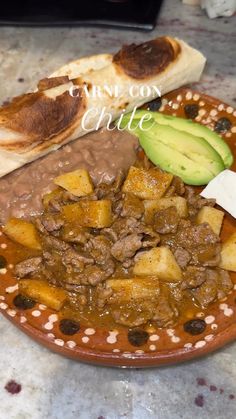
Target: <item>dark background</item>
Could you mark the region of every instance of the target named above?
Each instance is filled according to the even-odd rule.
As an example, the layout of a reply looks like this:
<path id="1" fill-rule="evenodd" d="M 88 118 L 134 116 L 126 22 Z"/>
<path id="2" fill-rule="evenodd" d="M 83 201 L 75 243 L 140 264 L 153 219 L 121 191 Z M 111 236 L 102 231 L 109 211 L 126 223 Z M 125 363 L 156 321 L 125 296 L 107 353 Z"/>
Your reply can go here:
<path id="1" fill-rule="evenodd" d="M 156 17 L 162 4 L 163 0 L 85 0 L 81 1 L 75 0 L 53 0 L 49 1 L 43 0 L 33 0 L 19 1 L 9 0 L 1 4 L 0 11 L 0 24 L 31 25 L 78 25 L 82 24 L 93 25 L 93 24 L 137 28 L 151 30 L 154 26 L 156 21 Z"/>

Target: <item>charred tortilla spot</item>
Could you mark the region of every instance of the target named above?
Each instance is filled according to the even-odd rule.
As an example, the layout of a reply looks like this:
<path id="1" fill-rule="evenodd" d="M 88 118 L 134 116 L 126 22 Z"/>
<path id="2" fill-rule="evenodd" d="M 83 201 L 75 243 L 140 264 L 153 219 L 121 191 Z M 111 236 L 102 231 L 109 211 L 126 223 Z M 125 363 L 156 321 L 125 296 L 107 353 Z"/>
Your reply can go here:
<path id="1" fill-rule="evenodd" d="M 202 319 L 193 319 L 186 322 L 183 327 L 185 332 L 194 336 L 200 334 L 204 332 L 206 328 L 206 324 L 204 320 Z"/>
<path id="2" fill-rule="evenodd" d="M 149 334 L 144 330 L 136 328 L 136 329 L 129 330 L 128 335 L 128 339 L 131 345 L 136 346 L 138 347 L 143 345 L 146 344 L 149 338 Z"/>
<path id="3" fill-rule="evenodd" d="M 113 62 L 119 66 L 130 77 L 137 79 L 145 79 L 153 76 L 165 70 L 166 67 L 175 60 L 180 51 L 180 45 L 176 42 L 171 41 L 166 37 L 162 37 L 139 45 L 133 44 L 123 46 L 121 50 L 113 56 Z"/>
<path id="4" fill-rule="evenodd" d="M 118 107 L 118 109 L 122 110 L 126 109 L 129 105 L 129 102 L 123 102 L 125 103 L 121 103 Z"/>
<path id="5" fill-rule="evenodd" d="M 78 76 L 78 77 L 75 78 L 70 80 L 75 86 L 84 86 L 90 84 L 91 86 L 91 83 L 86 83 L 82 78 Z"/>
<path id="6" fill-rule="evenodd" d="M 5 128 L 19 133 L 15 135 L 22 135 L 22 141 L 19 137 L 14 141 L 4 142 L 4 148 L 2 144 L 1 146 L 8 151 L 25 152 L 33 149 L 36 153 L 39 149 L 48 148 L 49 143 L 61 143 L 69 134 L 73 132 L 75 123 L 78 117 L 83 111 L 85 107 L 85 99 L 81 89 L 78 88 L 78 93 L 72 97 L 68 90 L 52 99 L 41 92 L 31 93 L 20 96 L 16 98 L 7 106 L 0 110 L 0 121 L 4 122 Z"/>
<path id="7" fill-rule="evenodd" d="M 89 91 L 91 91 L 93 87 L 92 83 L 88 83 L 90 82 L 86 83 L 87 89 Z"/>
<path id="8" fill-rule="evenodd" d="M 39 81 L 38 86 L 37 84 L 38 90 L 39 91 L 43 91 L 48 89 L 53 88 L 58 86 L 69 82 L 69 80 L 68 76 L 61 76 L 59 77 L 45 78 Z"/>

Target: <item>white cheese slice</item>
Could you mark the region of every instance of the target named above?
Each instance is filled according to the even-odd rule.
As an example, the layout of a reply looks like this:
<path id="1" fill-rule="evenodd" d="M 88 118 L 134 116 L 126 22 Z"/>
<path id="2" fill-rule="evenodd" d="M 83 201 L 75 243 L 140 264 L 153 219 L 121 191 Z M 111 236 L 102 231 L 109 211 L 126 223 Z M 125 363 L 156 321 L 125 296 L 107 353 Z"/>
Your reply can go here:
<path id="1" fill-rule="evenodd" d="M 216 199 L 216 203 L 223 208 L 235 218 L 236 218 L 236 172 L 229 170 L 224 170 L 211 181 L 209 183 L 206 187 L 200 194 L 203 198 L 212 198 Z"/>

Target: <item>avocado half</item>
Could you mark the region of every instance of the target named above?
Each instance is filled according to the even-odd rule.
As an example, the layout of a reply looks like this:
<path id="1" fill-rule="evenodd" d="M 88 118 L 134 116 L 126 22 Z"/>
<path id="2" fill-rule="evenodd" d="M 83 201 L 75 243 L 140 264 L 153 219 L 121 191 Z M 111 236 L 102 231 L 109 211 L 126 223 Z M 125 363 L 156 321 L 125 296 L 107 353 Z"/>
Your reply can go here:
<path id="1" fill-rule="evenodd" d="M 197 137 L 203 138 L 216 150 L 221 157 L 224 163 L 225 168 L 229 168 L 233 162 L 233 155 L 227 143 L 216 133 L 212 131 L 207 127 L 203 125 L 196 123 L 191 120 L 164 114 L 159 112 L 155 112 L 139 110 L 135 114 L 134 119 L 140 119 L 144 114 L 149 113 L 155 121 L 159 124 L 169 126 L 178 130 L 184 131 Z"/>
<path id="2" fill-rule="evenodd" d="M 211 180 L 225 168 L 222 158 L 217 152 L 204 138 L 193 135 L 184 131 L 179 130 L 167 125 L 160 125 L 152 118 L 148 121 L 143 121 L 141 130 L 137 123 L 137 118 L 130 122 L 130 115 L 125 115 L 120 127 L 126 129 L 138 136 L 140 143 L 150 160 L 157 165 L 159 165 L 162 169 L 172 173 L 182 178 L 185 183 L 191 185 L 202 185 L 206 184 Z M 129 122 L 129 128 L 126 126 Z"/>
<path id="3" fill-rule="evenodd" d="M 160 167 L 164 170 L 173 174 L 180 177 L 186 184 L 193 185 L 203 185 L 209 183 L 214 177 L 211 171 L 205 167 L 200 165 L 198 162 L 194 161 L 186 155 L 183 154 L 179 151 L 158 140 L 154 140 L 148 136 L 140 132 L 139 137 L 140 144 L 148 157 L 152 162 Z"/>

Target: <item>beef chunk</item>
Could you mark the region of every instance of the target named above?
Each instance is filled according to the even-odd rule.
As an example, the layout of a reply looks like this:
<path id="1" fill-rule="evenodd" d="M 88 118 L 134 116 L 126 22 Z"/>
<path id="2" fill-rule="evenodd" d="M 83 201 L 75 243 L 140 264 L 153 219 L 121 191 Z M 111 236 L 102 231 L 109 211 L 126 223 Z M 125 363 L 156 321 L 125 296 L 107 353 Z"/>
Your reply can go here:
<path id="1" fill-rule="evenodd" d="M 109 227 L 110 228 L 105 228 L 102 230 L 104 235 L 108 237 L 113 243 L 116 242 L 117 238 L 118 240 L 118 236 L 116 232 L 116 231 Z"/>
<path id="2" fill-rule="evenodd" d="M 204 266 L 214 267 L 219 265 L 221 258 L 221 247 L 220 243 L 216 243 L 214 244 L 202 245 L 198 246 L 194 249 L 193 247 L 192 252 L 192 261 L 191 263 L 196 265 L 200 264 Z"/>
<path id="3" fill-rule="evenodd" d="M 15 269 L 15 273 L 18 278 L 23 278 L 28 275 L 31 274 L 38 272 L 40 268 L 40 266 L 42 262 L 42 258 L 40 257 L 32 257 L 34 258 L 30 258 L 16 264 Z"/>
<path id="4" fill-rule="evenodd" d="M 179 266 L 183 269 L 187 266 L 191 259 L 191 256 L 187 250 L 181 247 L 179 247 L 174 251 L 174 255 Z"/>
<path id="5" fill-rule="evenodd" d="M 107 260 L 111 258 L 111 249 L 112 243 L 106 236 L 102 235 L 97 235 L 99 236 L 92 237 L 88 242 L 85 247 L 85 248 L 90 254 L 98 264 L 104 264 L 108 261 Z"/>
<path id="6" fill-rule="evenodd" d="M 54 216 L 56 214 L 54 213 L 59 213 L 61 210 L 61 206 L 67 204 L 71 202 L 76 202 L 80 200 L 80 198 L 74 195 L 68 191 L 64 190 L 60 190 L 49 200 L 48 204 L 48 208 L 47 208 L 49 212 L 53 213 Z"/>
<path id="7" fill-rule="evenodd" d="M 209 245 L 219 243 L 220 239 L 213 231 L 207 223 L 204 223 L 199 225 L 188 225 L 183 227 L 185 228 L 180 228 L 177 233 L 175 239 L 178 245 L 186 249 L 191 249 L 197 246 L 202 245 Z"/>
<path id="8" fill-rule="evenodd" d="M 48 233 L 46 229 L 42 223 L 41 218 L 39 217 L 35 219 L 34 222 L 35 225 L 39 232 L 43 234 L 43 235 L 47 235 Z"/>
<path id="9" fill-rule="evenodd" d="M 172 181 L 171 185 L 174 186 L 176 195 L 180 195 L 180 196 L 184 195 L 185 191 L 185 185 L 181 178 L 177 176 L 174 176 Z"/>
<path id="10" fill-rule="evenodd" d="M 200 306 L 204 308 L 206 307 L 217 298 L 217 273 L 214 271 L 210 272 L 212 273 L 207 273 L 207 279 L 200 286 L 196 288 L 191 290 L 191 293 Z"/>
<path id="11" fill-rule="evenodd" d="M 179 228 L 175 236 L 171 236 L 164 240 L 166 244 L 173 248 L 174 252 L 180 247 L 188 251 L 191 256 L 191 262 L 189 263 L 196 265 L 200 264 L 204 266 L 217 266 L 220 261 L 220 255 L 221 247 L 219 242 L 220 240 L 218 236 L 214 233 L 209 225 L 205 223 L 198 225 L 192 225 L 188 223 L 181 223 Z"/>
<path id="12" fill-rule="evenodd" d="M 76 310 L 82 311 L 83 309 L 88 303 L 89 298 L 88 297 L 88 288 L 85 286 L 69 284 L 64 284 L 64 288 L 68 290 L 69 298 L 70 303 L 69 301 L 70 307 L 74 310 L 78 311 Z"/>
<path id="13" fill-rule="evenodd" d="M 229 274 L 228 271 L 226 271 L 222 269 L 217 269 L 218 277 L 217 281 L 218 289 L 218 296 L 217 294 L 218 299 L 222 299 L 226 297 L 229 292 L 233 287 L 233 284 Z"/>
<path id="14" fill-rule="evenodd" d="M 164 196 L 167 197 L 175 196 L 176 195 L 180 196 L 184 195 L 185 191 L 185 186 L 182 180 L 182 179 L 177 176 L 174 176 L 172 182 L 170 186 L 167 190 Z"/>
<path id="15" fill-rule="evenodd" d="M 65 279 L 67 284 L 80 285 L 88 285 L 95 286 L 100 283 L 104 281 L 113 274 L 114 270 L 114 265 L 113 261 L 109 260 L 103 270 L 101 267 L 94 265 L 90 265 L 86 266 L 82 272 L 77 274 L 67 275 Z M 70 289 L 74 289 L 72 288 L 70 287 Z"/>
<path id="16" fill-rule="evenodd" d="M 182 290 L 179 286 L 179 284 L 170 284 L 170 288 L 171 296 L 173 297 L 174 301 L 179 302 L 181 302 L 182 301 L 184 297 L 184 293 L 183 288 Z"/>
<path id="17" fill-rule="evenodd" d="M 68 290 L 77 292 L 80 286 L 91 285 L 91 286 L 95 286 L 100 283 L 106 280 L 107 277 L 105 272 L 100 268 L 97 266 L 93 265 L 89 265 L 84 268 L 83 272 L 82 272 L 75 274 L 70 275 L 70 274 L 66 276 L 64 281 L 64 285 Z"/>
<path id="18" fill-rule="evenodd" d="M 64 223 L 64 220 L 60 217 L 53 216 L 52 214 L 43 214 L 45 215 L 41 216 L 41 222 L 43 226 L 49 233 L 52 232 L 59 230 L 60 230 Z"/>
<path id="19" fill-rule="evenodd" d="M 203 206 L 214 206 L 216 202 L 215 199 L 206 199 L 195 193 L 194 189 L 190 187 L 186 187 L 186 191 L 185 196 L 187 200 L 189 207 L 189 212 L 190 216 L 195 216 L 198 212 Z"/>
<path id="20" fill-rule="evenodd" d="M 144 205 L 142 201 L 139 198 L 132 194 L 125 194 L 125 196 L 123 200 L 121 215 L 123 217 L 132 217 L 138 219 L 140 219 L 142 216 L 144 212 Z"/>
<path id="21" fill-rule="evenodd" d="M 71 243 L 79 244 L 83 245 L 84 244 L 88 241 L 91 236 L 91 235 L 88 228 L 83 227 L 79 226 L 75 226 L 71 227 L 72 226 L 65 226 L 62 231 L 61 238 L 65 241 Z"/>
<path id="22" fill-rule="evenodd" d="M 194 297 L 202 307 L 207 307 L 209 304 L 217 299 L 221 299 L 225 297 L 230 290 L 232 289 L 233 285 L 229 275 L 226 271 L 219 269 L 206 269 L 206 280 L 197 288 L 191 290 L 191 292 Z"/>
<path id="23" fill-rule="evenodd" d="M 156 323 L 157 327 L 165 327 L 173 325 L 175 323 L 175 319 L 178 314 L 178 312 L 176 308 L 171 306 L 171 305 L 166 296 L 162 294 L 158 299 L 158 302 L 155 310 L 155 314 L 153 315 L 152 320 Z"/>
<path id="24" fill-rule="evenodd" d="M 102 266 L 103 269 L 105 273 L 106 277 L 107 278 L 108 278 L 114 273 L 115 269 L 115 264 L 113 260 L 112 259 L 108 259 Z"/>
<path id="25" fill-rule="evenodd" d="M 172 184 L 167 190 L 164 195 L 164 197 L 173 197 L 175 194 L 175 188 Z"/>
<path id="26" fill-rule="evenodd" d="M 99 284 L 97 287 L 96 292 L 96 304 L 99 309 L 101 309 L 106 305 L 113 293 L 113 291 L 112 289 L 108 287 L 104 287 L 104 285 L 103 284 Z"/>
<path id="27" fill-rule="evenodd" d="M 112 201 L 112 209 L 115 214 L 119 215 L 122 209 L 122 204 L 121 200 L 122 196 L 122 193 L 120 189 L 123 181 L 124 176 L 122 171 L 120 171 L 120 172 L 113 183 L 112 184 L 104 183 L 100 183 L 97 187 L 94 192 L 98 200 L 99 199 L 108 199 Z"/>
<path id="28" fill-rule="evenodd" d="M 133 233 L 142 234 L 142 246 L 143 248 L 152 247 L 156 247 L 157 245 L 160 241 L 160 237 L 158 233 L 157 232 L 153 230 L 152 226 L 148 225 L 145 224 L 141 222 L 134 228 Z"/>
<path id="29" fill-rule="evenodd" d="M 64 265 L 65 266 L 71 265 L 76 268 L 82 271 L 84 264 L 93 264 L 95 260 L 84 252 L 78 252 L 75 250 L 71 248 L 69 249 L 67 249 L 63 254 L 62 258 L 62 262 Z"/>
<path id="30" fill-rule="evenodd" d="M 126 304 L 118 308 L 117 307 L 113 308 L 111 312 L 114 319 L 116 323 L 126 326 L 131 327 L 136 327 L 141 325 L 152 319 L 155 308 L 155 303 L 148 301 L 135 301 L 135 307 L 131 304 Z"/>
<path id="31" fill-rule="evenodd" d="M 75 249 L 69 249 L 67 250 L 66 250 L 62 257 L 62 262 L 63 264 L 67 269 L 68 272 L 68 268 L 70 272 L 74 270 L 74 269 L 78 272 L 79 272 L 83 271 L 85 262 L 86 261 L 90 263 L 93 263 L 93 259 L 91 258 L 87 258 L 86 256 L 82 255 L 74 250 Z"/>
<path id="32" fill-rule="evenodd" d="M 116 194 L 120 194 L 120 189 L 124 179 L 124 174 L 122 170 L 118 172 L 118 174 L 113 183 L 106 183 L 104 182 L 99 184 L 95 189 L 94 193 L 96 194 L 98 200 L 99 199 L 111 199 L 115 200 L 115 196 Z"/>
<path id="33" fill-rule="evenodd" d="M 110 228 L 103 229 L 103 233 L 112 240 L 113 243 L 117 242 L 118 239 L 121 239 L 131 234 L 135 233 L 142 236 L 142 247 L 153 247 L 157 245 L 160 241 L 160 237 L 158 233 L 153 230 L 152 226 L 147 225 L 139 221 L 132 217 L 124 218 L 116 220 Z"/>
<path id="34" fill-rule="evenodd" d="M 183 276 L 182 289 L 190 289 L 195 288 L 201 285 L 207 278 L 207 272 L 206 268 L 200 267 L 190 266 L 184 271 Z"/>
<path id="35" fill-rule="evenodd" d="M 115 220 L 110 229 L 109 230 L 110 234 L 112 233 L 110 232 L 112 229 L 113 234 L 116 238 L 116 240 L 124 237 L 128 235 L 129 234 L 133 233 L 134 229 L 140 225 L 138 221 L 134 218 L 132 217 L 128 217 L 126 218 L 122 218 Z M 108 229 L 104 229 L 103 232 L 108 231 Z"/>
<path id="36" fill-rule="evenodd" d="M 107 278 L 107 276 L 104 270 L 103 270 L 97 266 L 90 265 L 85 268 L 82 274 L 81 273 L 79 277 L 80 279 L 80 283 L 83 285 L 89 284 L 90 285 L 95 286 L 100 283 L 106 280 Z"/>
<path id="37" fill-rule="evenodd" d="M 44 238 L 43 239 L 46 246 L 55 250 L 62 251 L 64 251 L 70 248 L 70 245 L 67 243 L 55 237 L 51 236 L 44 236 Z"/>
<path id="38" fill-rule="evenodd" d="M 150 315 L 145 312 L 141 310 L 139 311 L 135 317 L 132 317 L 132 311 L 131 314 L 128 310 L 114 309 L 113 309 L 111 313 L 113 318 L 114 318 L 115 322 L 124 326 L 132 327 L 136 327 L 146 323 L 150 319 Z"/>
<path id="39" fill-rule="evenodd" d="M 57 212 L 59 213 L 61 209 L 61 203 L 59 198 L 58 198 L 55 197 L 51 199 L 48 204 L 48 211 L 49 211 L 53 213 L 57 213 Z"/>
<path id="40" fill-rule="evenodd" d="M 139 235 L 135 233 L 127 236 L 126 237 L 119 240 L 114 244 L 113 245 L 111 249 L 111 253 L 114 258 L 121 262 L 123 262 L 127 259 L 133 257 L 137 250 L 139 250 L 142 246 L 142 235 Z"/>
<path id="41" fill-rule="evenodd" d="M 47 266 L 53 266 L 59 263 L 60 263 L 60 256 L 55 252 L 44 251 L 43 254 L 43 259 Z"/>
<path id="42" fill-rule="evenodd" d="M 142 246 L 143 248 L 156 247 L 159 242 L 160 242 L 160 238 L 159 234 L 154 231 L 151 226 L 144 226 L 143 228 L 141 224 L 140 227 L 136 229 L 137 234 L 138 233 L 142 233 L 143 235 L 142 242 Z"/>
<path id="43" fill-rule="evenodd" d="M 155 212 L 154 217 L 154 223 L 153 227 L 155 231 L 161 234 L 175 233 L 177 230 L 180 218 L 176 211 L 176 208 L 174 206 Z"/>

